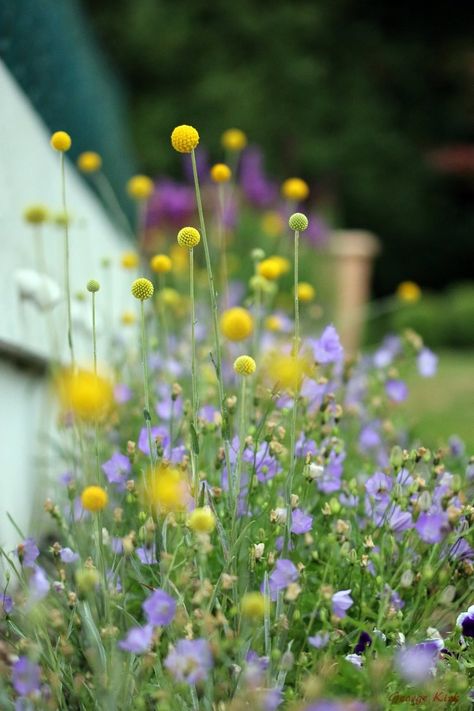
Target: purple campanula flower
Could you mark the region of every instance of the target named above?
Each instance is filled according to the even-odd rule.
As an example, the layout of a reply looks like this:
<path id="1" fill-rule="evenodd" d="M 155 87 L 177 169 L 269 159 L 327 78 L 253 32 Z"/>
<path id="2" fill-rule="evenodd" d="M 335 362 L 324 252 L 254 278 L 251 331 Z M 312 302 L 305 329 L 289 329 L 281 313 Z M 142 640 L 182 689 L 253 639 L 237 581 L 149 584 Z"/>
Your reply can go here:
<path id="1" fill-rule="evenodd" d="M 215 416 L 218 411 L 216 408 L 210 405 L 203 405 L 198 412 L 198 416 L 207 423 L 211 424 L 215 424 Z"/>
<path id="2" fill-rule="evenodd" d="M 249 686 L 256 687 L 261 685 L 264 674 L 269 665 L 269 658 L 265 656 L 259 657 L 255 651 L 250 650 L 245 657 L 246 665 L 243 674 L 245 681 Z"/>
<path id="3" fill-rule="evenodd" d="M 440 542 L 449 531 L 449 522 L 447 513 L 443 511 L 430 513 L 428 512 L 422 512 L 419 516 L 416 522 L 415 527 L 421 539 L 426 543 L 435 544 Z"/>
<path id="4" fill-rule="evenodd" d="M 367 424 L 362 428 L 359 437 L 359 446 L 361 451 L 365 453 L 380 446 L 382 442 L 381 436 L 378 429 L 379 423 L 374 421 L 373 423 Z"/>
<path id="5" fill-rule="evenodd" d="M 300 509 L 295 509 L 292 513 L 291 528 L 291 532 L 298 535 L 306 533 L 310 531 L 312 527 L 313 521 L 313 517 L 310 515 L 305 513 Z"/>
<path id="6" fill-rule="evenodd" d="M 385 390 L 390 400 L 394 402 L 403 402 L 408 396 L 408 388 L 405 382 L 400 379 L 395 379 L 393 378 L 386 381 L 385 386 Z"/>
<path id="7" fill-rule="evenodd" d="M 448 554 L 449 557 L 454 560 L 467 560 L 474 561 L 474 550 L 462 536 L 450 547 Z"/>
<path id="8" fill-rule="evenodd" d="M 405 604 L 404 602 L 396 591 L 390 588 L 389 584 L 385 584 L 384 588 L 384 592 L 389 596 L 392 607 L 397 611 L 403 608 Z"/>
<path id="9" fill-rule="evenodd" d="M 13 610 L 14 604 L 13 599 L 8 595 L 4 594 L 2 600 L 2 605 L 4 613 L 7 615 Z"/>
<path id="10" fill-rule="evenodd" d="M 208 641 L 204 639 L 180 639 L 177 643 L 175 647 L 170 650 L 164 662 L 165 667 L 167 668 L 177 681 L 190 684 L 194 684 L 205 679 L 213 665 L 213 661 L 210 647 Z"/>
<path id="11" fill-rule="evenodd" d="M 347 610 L 353 605 L 353 601 L 350 595 L 351 591 L 350 589 L 336 592 L 332 597 L 332 605 L 334 614 L 338 617 L 341 618 L 345 617 Z"/>
<path id="12" fill-rule="evenodd" d="M 74 480 L 74 476 L 72 472 L 68 471 L 66 471 L 59 476 L 58 480 L 61 484 L 65 486 L 69 486 Z"/>
<path id="13" fill-rule="evenodd" d="M 440 649 L 438 645 L 429 643 L 423 643 L 401 649 L 395 654 L 395 666 L 398 672 L 406 681 L 416 684 L 420 684 L 424 682 L 433 675 L 435 671 Z"/>
<path id="14" fill-rule="evenodd" d="M 35 562 L 39 555 L 39 550 L 35 540 L 31 537 L 26 539 L 18 546 L 17 550 L 17 554 L 21 562 L 24 567 L 33 568 L 35 567 Z"/>
<path id="15" fill-rule="evenodd" d="M 111 549 L 114 554 L 119 555 L 123 553 L 123 539 L 119 537 L 111 537 L 110 540 L 110 545 Z"/>
<path id="16" fill-rule="evenodd" d="M 316 445 L 314 441 L 307 439 L 304 433 L 302 433 L 296 442 L 295 447 L 295 453 L 297 457 L 305 458 L 308 455 L 315 455 L 317 451 Z"/>
<path id="17" fill-rule="evenodd" d="M 118 484 L 121 490 L 125 490 L 125 485 L 131 470 L 131 465 L 129 457 L 119 452 L 115 452 L 109 460 L 102 464 L 102 470 L 111 484 Z"/>
<path id="18" fill-rule="evenodd" d="M 132 390 L 128 385 L 120 383 L 115 385 L 113 391 L 114 395 L 114 399 L 117 404 L 124 404 L 129 401 L 132 397 Z"/>
<path id="19" fill-rule="evenodd" d="M 456 621 L 456 626 L 461 629 L 463 635 L 467 637 L 474 637 L 474 605 L 471 605 L 466 612 L 461 613 L 458 617 Z"/>
<path id="20" fill-rule="evenodd" d="M 269 578 L 269 586 L 271 599 L 276 601 L 279 591 L 287 588 L 290 584 L 298 579 L 299 573 L 296 567 L 290 559 L 277 559 L 275 567 Z"/>
<path id="21" fill-rule="evenodd" d="M 309 644 L 317 649 L 321 649 L 327 646 L 330 637 L 328 632 L 321 632 L 323 633 L 318 633 L 314 636 L 308 638 Z"/>
<path id="22" fill-rule="evenodd" d="M 156 440 L 160 440 L 164 449 L 167 447 L 169 440 L 168 430 L 165 427 L 153 426 L 151 430 L 152 447 Z M 149 445 L 147 428 L 143 427 L 140 431 L 138 442 L 138 447 L 141 452 L 148 456 L 150 455 L 150 450 Z"/>
<path id="23" fill-rule="evenodd" d="M 39 601 L 45 597 L 49 591 L 50 585 L 44 570 L 40 566 L 35 566 L 34 571 L 29 580 L 30 597 L 29 598 L 30 602 L 35 603 Z"/>
<path id="24" fill-rule="evenodd" d="M 80 557 L 78 553 L 73 552 L 71 548 L 66 547 L 61 549 L 59 554 L 60 556 L 60 560 L 64 563 L 72 563 L 77 561 Z"/>
<path id="25" fill-rule="evenodd" d="M 360 654 L 354 653 L 344 656 L 345 660 L 349 662 L 355 666 L 359 668 L 363 666 L 363 660 Z"/>
<path id="26" fill-rule="evenodd" d="M 452 435 L 448 440 L 449 447 L 451 455 L 455 457 L 461 457 L 465 452 L 465 447 L 464 443 L 461 438 L 457 437 L 456 435 Z"/>
<path id="27" fill-rule="evenodd" d="M 438 362 L 438 357 L 428 348 L 424 347 L 419 353 L 417 357 L 417 366 L 419 374 L 423 377 L 432 377 L 436 374 Z"/>
<path id="28" fill-rule="evenodd" d="M 153 629 L 152 625 L 147 625 L 143 627 L 134 627 L 129 630 L 125 638 L 117 643 L 120 649 L 136 654 L 143 654 L 149 650 L 152 642 Z"/>
<path id="29" fill-rule="evenodd" d="M 344 357 L 344 351 L 337 332 L 334 326 L 331 324 L 325 328 L 319 339 L 309 341 L 313 351 L 313 356 L 316 362 L 323 365 L 331 363 L 336 363 L 342 361 Z"/>
<path id="30" fill-rule="evenodd" d="M 373 497 L 376 500 L 384 500 L 393 487 L 393 482 L 388 476 L 381 472 L 377 472 L 365 482 L 365 488 L 369 496 Z"/>
<path id="31" fill-rule="evenodd" d="M 384 368 L 390 365 L 401 350 L 401 341 L 398 336 L 390 335 L 385 338 L 380 347 L 374 354 L 373 359 L 373 363 L 376 368 Z"/>
<path id="32" fill-rule="evenodd" d="M 368 711 L 367 705 L 361 702 L 356 701 L 342 702 L 332 699 L 319 699 L 319 700 L 303 708 L 302 711 Z M 347 655 L 350 656 L 358 656 L 356 655 Z M 348 659 L 349 662 L 354 660 Z M 360 657 L 358 657 L 359 663 L 360 661 Z"/>
<path id="33" fill-rule="evenodd" d="M 169 595 L 162 589 L 156 589 L 151 595 L 142 605 L 142 607 L 149 623 L 154 626 L 162 626 L 170 624 L 175 615 L 176 609 L 176 602 L 174 598 Z"/>
<path id="34" fill-rule="evenodd" d="M 409 487 L 414 481 L 408 470 L 403 468 L 397 473 L 396 481 L 400 486 L 405 487 Z"/>
<path id="35" fill-rule="evenodd" d="M 41 671 L 39 665 L 25 656 L 21 656 L 12 666 L 12 683 L 14 688 L 17 693 L 23 696 L 39 691 L 40 687 L 40 677 Z"/>
<path id="36" fill-rule="evenodd" d="M 143 547 L 136 548 L 135 552 L 138 556 L 142 564 L 151 565 L 157 563 L 156 552 L 156 547 L 154 543 L 151 547 L 147 547 L 143 546 Z"/>
<path id="37" fill-rule="evenodd" d="M 411 513 L 403 511 L 400 506 L 396 505 L 397 506 L 392 507 L 388 516 L 387 521 L 391 529 L 395 533 L 401 533 L 413 527 L 413 523 Z"/>
<path id="38" fill-rule="evenodd" d="M 259 698 L 261 711 L 276 711 L 281 704 L 283 700 L 283 694 L 281 688 L 275 688 L 273 689 L 267 689 L 262 692 L 262 697 Z"/>
<path id="39" fill-rule="evenodd" d="M 370 635 L 366 632 L 362 631 L 359 636 L 358 641 L 354 648 L 354 653 L 359 655 L 363 654 L 366 650 L 372 643 L 372 639 Z"/>

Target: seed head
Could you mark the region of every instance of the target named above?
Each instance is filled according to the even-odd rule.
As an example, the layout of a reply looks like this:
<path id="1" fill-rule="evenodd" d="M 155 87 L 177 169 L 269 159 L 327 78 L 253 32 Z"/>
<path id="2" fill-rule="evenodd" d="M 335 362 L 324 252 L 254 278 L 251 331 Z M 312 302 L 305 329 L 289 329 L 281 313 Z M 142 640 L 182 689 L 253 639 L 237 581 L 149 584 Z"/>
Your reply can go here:
<path id="1" fill-rule="evenodd" d="M 97 292 L 100 290 L 100 284 L 97 280 L 93 279 L 92 279 L 87 282 L 87 283 L 86 287 L 88 291 L 92 293 Z"/>
<path id="2" fill-rule="evenodd" d="M 295 231 L 301 232 L 306 230 L 308 226 L 308 218 L 302 213 L 295 213 L 290 216 L 289 221 L 289 228 Z"/>

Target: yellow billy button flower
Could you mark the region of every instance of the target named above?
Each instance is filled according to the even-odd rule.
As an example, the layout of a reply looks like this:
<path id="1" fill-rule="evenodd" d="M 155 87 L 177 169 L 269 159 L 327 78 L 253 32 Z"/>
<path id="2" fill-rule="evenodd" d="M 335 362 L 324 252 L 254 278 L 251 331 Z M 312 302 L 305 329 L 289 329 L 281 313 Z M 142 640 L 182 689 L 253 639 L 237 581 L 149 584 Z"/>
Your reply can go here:
<path id="1" fill-rule="evenodd" d="M 194 127 L 187 125 L 180 125 L 174 129 L 171 135 L 171 143 L 173 148 L 180 153 L 191 153 L 197 146 L 199 142 L 199 133 Z"/>
<path id="2" fill-rule="evenodd" d="M 130 311 L 124 311 L 121 316 L 121 320 L 122 324 L 127 326 L 129 325 L 133 325 L 136 321 L 136 317 L 134 313 Z"/>
<path id="3" fill-rule="evenodd" d="M 62 372 L 56 379 L 56 389 L 63 411 L 73 413 L 76 417 L 85 422 L 94 422 L 104 419 L 109 413 L 113 404 L 113 389 L 110 381 L 90 371 L 83 370 L 73 371 L 69 369 Z"/>
<path id="4" fill-rule="evenodd" d="M 306 282 L 300 282 L 298 285 L 298 297 L 299 301 L 307 303 L 313 300 L 315 296 L 316 292 L 313 286 Z"/>
<path id="5" fill-rule="evenodd" d="M 131 288 L 131 292 L 134 297 L 140 301 L 144 301 L 151 298 L 154 292 L 154 288 L 152 282 L 146 278 L 140 277 L 133 282 Z"/>
<path id="6" fill-rule="evenodd" d="M 179 246 L 184 247 L 191 249 L 195 247 L 199 244 L 201 238 L 198 230 L 193 227 L 184 227 L 178 232 L 177 239 Z"/>
<path id="7" fill-rule="evenodd" d="M 262 276 L 271 281 L 277 280 L 282 274 L 281 265 L 278 260 L 272 257 L 263 260 L 258 264 L 257 269 L 258 274 Z"/>
<path id="8" fill-rule="evenodd" d="M 310 363 L 304 358 L 299 355 L 296 359 L 293 355 L 279 352 L 274 352 L 268 358 L 265 370 L 266 374 L 272 385 L 281 390 L 298 391 L 305 376 L 309 374 L 311 367 Z"/>
<path id="9" fill-rule="evenodd" d="M 268 211 L 263 214 L 261 221 L 261 228 L 265 234 L 271 237 L 275 237 L 279 235 L 283 232 L 285 224 L 283 218 L 278 212 L 274 211 Z"/>
<path id="10" fill-rule="evenodd" d="M 257 621 L 264 618 L 265 613 L 269 608 L 269 602 L 268 598 L 258 591 L 243 594 L 241 602 L 241 610 L 242 616 L 254 621 Z"/>
<path id="11" fill-rule="evenodd" d="M 42 205 L 38 204 L 36 205 L 32 205 L 25 209 L 23 216 L 24 216 L 25 221 L 31 224 L 41 224 L 48 219 L 48 211 L 46 207 Z"/>
<path id="12" fill-rule="evenodd" d="M 153 513 L 158 514 L 173 512 L 180 512 L 185 511 L 191 498 L 189 483 L 184 473 L 181 469 L 161 463 L 151 470 L 145 475 L 145 480 L 142 490 L 142 496 L 144 504 L 152 507 Z"/>
<path id="13" fill-rule="evenodd" d="M 295 231 L 301 232 L 306 230 L 309 224 L 308 219 L 303 213 L 295 213 L 290 216 L 289 221 L 289 228 Z"/>
<path id="14" fill-rule="evenodd" d="M 275 314 L 270 314 L 265 320 L 265 328 L 273 332 L 277 332 L 281 331 L 283 327 L 283 323 L 281 317 Z"/>
<path id="15" fill-rule="evenodd" d="M 188 527 L 196 533 L 212 533 L 216 525 L 216 519 L 210 507 L 206 506 L 194 509 L 188 518 L 187 523 Z"/>
<path id="16" fill-rule="evenodd" d="M 127 191 L 130 197 L 138 201 L 147 200 L 152 195 L 154 188 L 154 183 L 148 176 L 142 175 L 134 175 L 127 183 Z"/>
<path id="17" fill-rule="evenodd" d="M 421 290 L 419 286 L 414 282 L 410 281 L 405 281 L 400 283 L 397 289 L 396 293 L 398 298 L 402 301 L 408 303 L 416 303 L 421 297 Z"/>
<path id="18" fill-rule="evenodd" d="M 81 498 L 81 502 L 84 509 L 91 512 L 98 512 L 104 509 L 108 502 L 108 496 L 106 491 L 102 487 L 93 485 L 87 487 L 82 491 Z"/>
<path id="19" fill-rule="evenodd" d="M 172 263 L 171 258 L 164 254 L 157 254 L 151 258 L 150 262 L 150 266 L 152 270 L 156 273 L 166 273 L 172 270 Z"/>
<path id="20" fill-rule="evenodd" d="M 138 266 L 139 262 L 139 255 L 134 252 L 125 252 L 121 258 L 121 266 L 126 269 L 133 269 Z"/>
<path id="21" fill-rule="evenodd" d="M 253 330 L 253 318 L 249 311 L 241 307 L 233 307 L 222 314 L 220 321 L 220 327 L 223 334 L 228 340 L 235 341 L 239 341 L 244 340 L 252 334 Z"/>
<path id="22" fill-rule="evenodd" d="M 77 163 L 78 169 L 84 173 L 92 173 L 96 172 L 100 170 L 102 165 L 102 160 L 99 154 L 95 152 L 91 151 L 87 151 L 82 153 L 78 156 Z"/>
<path id="23" fill-rule="evenodd" d="M 305 200 L 309 194 L 309 186 L 305 181 L 299 178 L 289 178 L 282 183 L 281 192 L 284 198 L 290 200 L 299 202 Z"/>
<path id="24" fill-rule="evenodd" d="M 221 163 L 213 165 L 210 171 L 211 179 L 216 183 L 221 183 L 228 182 L 232 176 L 231 170 L 228 165 Z"/>
<path id="25" fill-rule="evenodd" d="M 67 152 L 70 148 L 72 143 L 70 135 L 64 131 L 57 131 L 51 136 L 50 143 L 55 150 L 59 152 Z"/>
<path id="26" fill-rule="evenodd" d="M 90 279 L 87 283 L 86 287 L 89 292 L 92 293 L 98 292 L 100 289 L 100 284 L 97 280 L 93 279 Z"/>
<path id="27" fill-rule="evenodd" d="M 236 128 L 232 128 L 227 130 L 222 134 L 221 141 L 223 147 L 227 150 L 235 152 L 243 150 L 247 144 L 247 139 L 246 134 L 241 130 Z"/>
<path id="28" fill-rule="evenodd" d="M 253 374 L 256 369 L 256 363 L 254 359 L 250 356 L 246 355 L 241 355 L 234 361 L 233 368 L 236 374 L 243 376 L 247 376 Z"/>

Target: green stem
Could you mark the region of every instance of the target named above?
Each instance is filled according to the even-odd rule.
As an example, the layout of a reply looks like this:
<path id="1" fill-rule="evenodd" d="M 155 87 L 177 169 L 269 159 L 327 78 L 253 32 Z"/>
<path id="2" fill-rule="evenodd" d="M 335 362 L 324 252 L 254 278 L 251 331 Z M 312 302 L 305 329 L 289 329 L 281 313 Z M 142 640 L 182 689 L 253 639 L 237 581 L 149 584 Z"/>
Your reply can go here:
<path id="1" fill-rule="evenodd" d="M 191 439 L 191 445 L 190 449 L 193 481 L 193 487 L 196 505 L 198 505 L 199 491 L 199 487 L 196 458 L 197 443 L 195 441 L 197 435 L 198 388 L 197 383 L 196 354 L 195 329 L 196 320 L 195 309 L 194 270 L 194 251 L 192 247 L 189 251 L 189 271 L 190 275 L 189 282 L 191 310 L 191 374 L 192 388 L 191 411 L 191 425 L 194 430 Z"/>
<path id="2" fill-rule="evenodd" d="M 219 214 L 218 221 L 218 231 L 220 254 L 220 275 L 221 289 L 224 296 L 224 301 L 226 308 L 228 308 L 229 302 L 228 274 L 225 232 L 224 218 L 225 214 L 224 187 L 221 183 L 218 186 Z"/>
<path id="3" fill-rule="evenodd" d="M 115 192 L 105 174 L 101 172 L 98 172 L 92 175 L 92 179 L 100 195 L 111 211 L 116 219 L 117 223 L 121 226 L 128 235 L 135 237 L 129 221 L 121 207 L 116 196 Z"/>
<path id="4" fill-rule="evenodd" d="M 246 422 L 246 376 L 241 376 L 240 414 L 239 429 L 239 450 L 234 479 L 232 482 L 229 478 L 229 485 L 231 488 L 233 500 L 232 536 L 231 545 L 234 545 L 236 534 L 236 525 L 241 481 L 242 461 L 243 453 L 245 446 Z"/>
<path id="5" fill-rule="evenodd" d="M 148 360 L 145 322 L 144 301 L 140 300 L 141 331 L 142 361 L 143 371 L 144 401 L 144 416 L 147 430 L 148 442 L 150 453 L 150 460 L 153 467 L 154 461 L 155 460 L 152 442 L 151 423 L 149 391 Z"/>
<path id="6" fill-rule="evenodd" d="M 95 292 L 91 293 L 92 298 L 91 302 L 92 306 L 92 328 L 93 350 L 94 374 L 97 379 L 97 353 L 96 330 L 96 315 Z M 96 466 L 98 481 L 100 474 L 100 462 L 99 443 L 98 422 L 95 418 L 94 428 L 95 432 L 95 446 Z"/>
<path id="7" fill-rule="evenodd" d="M 65 284 L 67 304 L 68 341 L 71 358 L 71 365 L 75 368 L 75 360 L 73 343 L 72 328 L 71 298 L 70 277 L 70 269 L 69 265 L 70 261 L 69 236 L 69 216 L 67 210 L 66 190 L 65 169 L 65 163 L 64 154 L 62 151 L 60 155 L 61 178 L 62 200 L 62 205 L 64 216 L 64 228 L 65 256 L 64 266 L 65 276 Z"/>
<path id="8" fill-rule="evenodd" d="M 168 356 L 168 329 L 166 315 L 165 305 L 163 299 L 163 293 L 165 286 L 164 275 L 159 273 L 158 278 L 158 286 L 159 290 L 158 297 L 158 306 L 159 316 L 161 324 L 161 338 L 163 350 L 163 355 L 166 361 Z"/>

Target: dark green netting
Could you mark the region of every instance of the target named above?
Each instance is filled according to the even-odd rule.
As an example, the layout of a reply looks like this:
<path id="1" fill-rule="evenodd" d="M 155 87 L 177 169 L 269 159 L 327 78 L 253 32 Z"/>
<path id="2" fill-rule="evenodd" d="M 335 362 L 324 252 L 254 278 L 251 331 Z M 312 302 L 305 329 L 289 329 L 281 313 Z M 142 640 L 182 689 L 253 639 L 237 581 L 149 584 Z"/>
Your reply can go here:
<path id="1" fill-rule="evenodd" d="M 67 130 L 74 140 L 69 156 L 74 160 L 83 150 L 95 150 L 102 155 L 106 173 L 126 211 L 131 215 L 133 211 L 125 192 L 125 182 L 135 169 L 127 126 L 124 97 L 117 81 L 105 62 L 76 0 L 0 0 L 0 56 L 50 130 Z"/>

